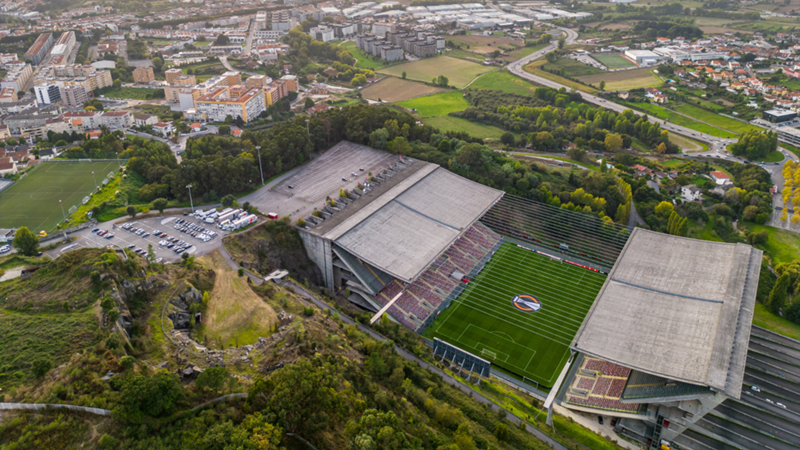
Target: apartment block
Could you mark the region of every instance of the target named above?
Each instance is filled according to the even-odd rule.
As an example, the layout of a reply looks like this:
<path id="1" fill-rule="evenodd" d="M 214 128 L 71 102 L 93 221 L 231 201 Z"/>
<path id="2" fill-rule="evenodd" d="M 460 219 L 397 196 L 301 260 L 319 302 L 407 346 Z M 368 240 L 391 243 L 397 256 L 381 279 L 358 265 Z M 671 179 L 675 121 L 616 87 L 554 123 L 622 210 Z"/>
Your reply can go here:
<path id="1" fill-rule="evenodd" d="M 235 118 L 240 117 L 246 122 L 253 120 L 262 112 L 266 109 L 265 100 L 265 96 L 261 90 L 255 89 L 251 89 L 245 90 L 243 94 L 236 97 L 229 95 L 230 87 L 220 86 L 211 90 L 205 95 L 195 100 L 195 102 L 197 112 L 206 114 L 209 121 L 219 122 L 224 121 L 227 116 Z"/>
<path id="2" fill-rule="evenodd" d="M 111 129 L 119 129 L 131 127 L 134 123 L 133 115 L 127 111 L 104 111 L 100 119 L 101 124 Z"/>
<path id="3" fill-rule="evenodd" d="M 17 102 L 18 100 L 17 92 L 14 88 L 10 87 L 0 89 L 0 103 L 8 103 Z"/>
<path id="4" fill-rule="evenodd" d="M 178 84 L 174 82 L 177 78 L 183 76 L 184 74 L 182 70 L 178 68 L 173 68 L 166 71 L 165 72 L 165 76 L 167 84 Z"/>
<path id="5" fill-rule="evenodd" d="M 242 84 L 241 73 L 234 71 L 229 71 L 222 74 L 222 76 L 226 81 L 226 85 L 230 86 Z"/>
<path id="6" fill-rule="evenodd" d="M 296 75 L 283 75 L 280 80 L 286 84 L 286 90 L 289 92 L 298 92 L 298 83 Z"/>
<path id="7" fill-rule="evenodd" d="M 62 86 L 60 96 L 65 106 L 69 108 L 77 108 L 82 107 L 85 102 L 88 101 L 88 96 L 86 91 L 82 85 L 72 85 L 70 86 Z"/>
<path id="8" fill-rule="evenodd" d="M 272 82 L 272 78 L 262 75 L 254 75 L 249 77 L 246 81 L 246 88 L 254 88 L 261 89 L 265 87 Z"/>
<path id="9" fill-rule="evenodd" d="M 58 85 L 55 83 L 46 83 L 34 87 L 34 91 L 38 102 L 45 105 L 55 103 L 61 100 L 60 90 Z"/>
<path id="10" fill-rule="evenodd" d="M 134 70 L 133 73 L 133 78 L 135 83 L 149 83 L 155 80 L 154 73 L 152 67 L 141 67 Z"/>
<path id="11" fill-rule="evenodd" d="M 32 76 L 33 72 L 30 64 L 20 61 L 5 65 L 8 71 L 8 72 L 0 83 L 0 88 L 11 87 L 18 91 L 22 91 L 25 90 Z"/>
<path id="12" fill-rule="evenodd" d="M 76 42 L 76 37 L 74 31 L 69 31 L 62 33 L 56 42 L 51 52 L 51 55 L 61 55 L 68 56 L 72 51 Z"/>
<path id="13" fill-rule="evenodd" d="M 33 65 L 37 65 L 43 61 L 52 47 L 54 42 L 53 35 L 50 33 L 42 33 L 32 45 L 24 56 L 25 59 L 29 59 Z"/>

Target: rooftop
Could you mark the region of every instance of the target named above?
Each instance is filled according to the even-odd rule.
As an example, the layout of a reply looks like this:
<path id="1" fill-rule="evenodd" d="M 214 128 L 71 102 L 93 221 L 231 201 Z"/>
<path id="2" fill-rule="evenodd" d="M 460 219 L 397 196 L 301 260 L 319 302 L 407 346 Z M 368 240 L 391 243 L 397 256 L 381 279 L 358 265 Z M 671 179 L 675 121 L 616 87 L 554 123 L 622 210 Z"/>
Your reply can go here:
<path id="1" fill-rule="evenodd" d="M 632 369 L 682 382 L 708 387 L 734 398 L 740 397 L 762 252 L 747 245 L 702 241 L 659 233 L 636 228 L 632 234 L 572 343 L 573 349 Z"/>

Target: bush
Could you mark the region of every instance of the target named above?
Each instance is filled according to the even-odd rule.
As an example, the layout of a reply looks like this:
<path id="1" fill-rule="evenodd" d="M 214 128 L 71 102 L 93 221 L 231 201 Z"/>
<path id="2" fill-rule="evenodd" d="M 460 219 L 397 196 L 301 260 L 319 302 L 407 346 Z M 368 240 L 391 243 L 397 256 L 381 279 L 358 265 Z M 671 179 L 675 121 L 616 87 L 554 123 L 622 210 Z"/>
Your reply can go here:
<path id="1" fill-rule="evenodd" d="M 237 272 L 238 272 L 238 276 L 240 277 L 244 276 L 244 269 L 240 267 Z"/>
<path id="2" fill-rule="evenodd" d="M 52 367 L 52 363 L 49 359 L 41 358 L 33 362 L 31 370 L 33 374 L 37 379 L 43 377 Z"/>

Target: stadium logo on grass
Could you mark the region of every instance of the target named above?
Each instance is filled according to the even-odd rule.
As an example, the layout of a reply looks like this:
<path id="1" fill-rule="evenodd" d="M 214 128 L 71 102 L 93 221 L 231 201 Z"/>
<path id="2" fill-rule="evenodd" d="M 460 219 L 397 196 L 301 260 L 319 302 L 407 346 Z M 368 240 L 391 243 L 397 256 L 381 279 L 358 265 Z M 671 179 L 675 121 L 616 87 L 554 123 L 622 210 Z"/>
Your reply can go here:
<path id="1" fill-rule="evenodd" d="M 521 294 L 514 297 L 513 302 L 514 306 L 518 309 L 524 312 L 535 312 L 539 310 L 542 305 L 540 301 L 531 295 Z"/>

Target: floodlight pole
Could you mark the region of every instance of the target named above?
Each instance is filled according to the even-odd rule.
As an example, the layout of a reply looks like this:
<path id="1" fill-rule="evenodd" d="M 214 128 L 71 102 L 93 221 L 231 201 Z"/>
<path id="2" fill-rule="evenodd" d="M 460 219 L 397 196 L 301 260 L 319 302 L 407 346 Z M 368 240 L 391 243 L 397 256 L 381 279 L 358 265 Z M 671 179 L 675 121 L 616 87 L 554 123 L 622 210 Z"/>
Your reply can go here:
<path id="1" fill-rule="evenodd" d="M 64 219 L 65 223 L 67 221 L 66 216 L 64 212 L 62 200 L 59 200 L 59 204 L 62 210 L 62 215 Z"/>
<path id="2" fill-rule="evenodd" d="M 307 137 L 311 138 L 310 137 L 309 124 L 310 120 L 309 119 L 305 119 L 305 121 L 307 125 Z"/>
<path id="3" fill-rule="evenodd" d="M 119 152 L 115 152 L 116 156 L 116 161 L 117 159 L 119 169 L 121 169 L 121 165 L 119 161 L 119 155 L 118 157 Z"/>
<path id="4" fill-rule="evenodd" d="M 192 213 L 194 213 L 193 200 L 192 202 L 191 189 L 192 185 L 190 184 L 186 186 L 189 191 L 190 200 L 191 210 L 192 208 Z"/>
<path id="5" fill-rule="evenodd" d="M 262 185 L 264 185 L 263 171 L 261 159 L 260 154 L 260 146 L 257 146 L 255 147 L 258 153 L 259 164 L 261 179 Z"/>
<path id="6" fill-rule="evenodd" d="M 90 172 L 92 173 L 95 186 L 95 187 L 97 191 L 98 187 L 96 180 L 95 173 L 94 171 Z"/>

